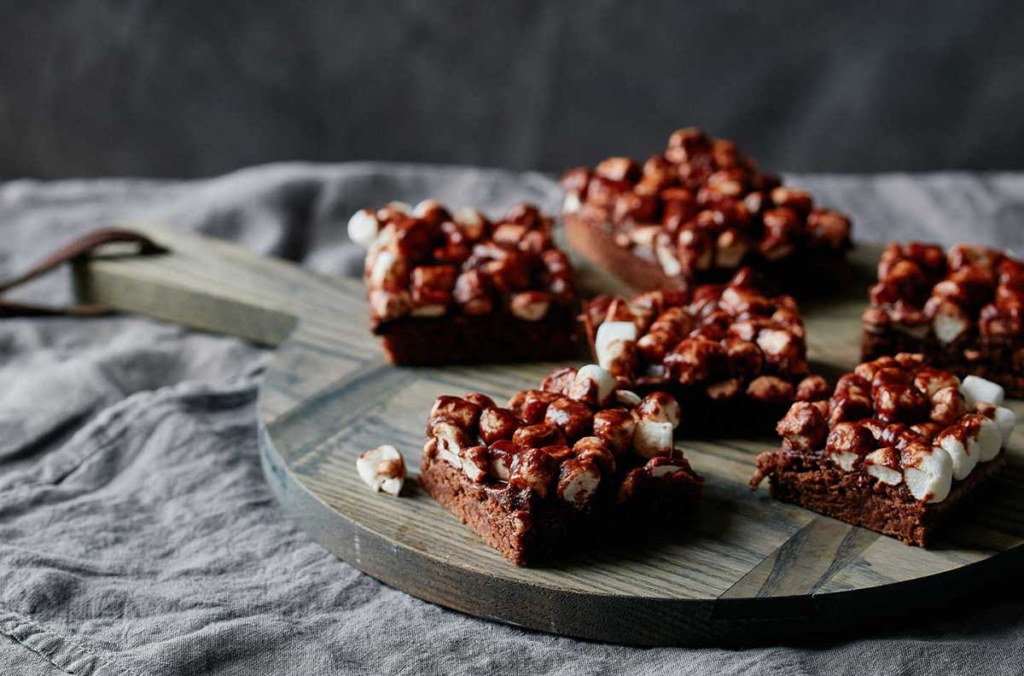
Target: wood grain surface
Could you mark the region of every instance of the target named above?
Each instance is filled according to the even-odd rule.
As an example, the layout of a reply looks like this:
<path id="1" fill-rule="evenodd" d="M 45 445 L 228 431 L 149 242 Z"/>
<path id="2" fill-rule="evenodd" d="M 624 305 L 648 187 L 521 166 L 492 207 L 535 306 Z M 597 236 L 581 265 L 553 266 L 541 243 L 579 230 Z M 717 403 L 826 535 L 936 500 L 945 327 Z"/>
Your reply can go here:
<path id="1" fill-rule="evenodd" d="M 953 607 L 953 601 L 985 589 L 1024 560 L 1024 439 L 1018 429 L 1010 442 L 1010 467 L 966 514 L 927 551 L 779 502 L 747 489 L 756 453 L 776 446 L 776 439 L 686 439 L 685 411 L 677 442 L 707 481 L 701 513 L 694 526 L 638 541 L 621 538 L 596 548 L 572 552 L 554 565 L 516 569 L 428 497 L 415 485 L 426 417 L 435 395 L 479 390 L 499 400 L 537 383 L 552 364 L 490 367 L 398 368 L 386 365 L 365 323 L 366 309 L 360 282 L 319 276 L 284 262 L 260 257 L 227 243 L 155 226 L 133 225 L 173 251 L 166 255 L 138 257 L 108 253 L 79 264 L 74 278 L 81 299 L 277 347 L 260 389 L 259 412 L 262 461 L 268 482 L 288 513 L 314 538 L 353 566 L 408 594 L 470 614 L 573 637 L 636 644 L 729 644 L 798 639 L 826 632 L 876 630 L 889 622 Z M 850 297 L 804 306 L 812 367 L 832 378 L 856 364 L 864 288 L 880 249 L 865 245 L 857 249 L 854 260 L 862 274 Z M 362 450 L 388 442 L 403 450 L 412 476 L 401 499 L 370 492 L 355 474 L 354 460 Z M 582 285 L 590 291 L 620 289 L 596 270 L 581 268 Z"/>

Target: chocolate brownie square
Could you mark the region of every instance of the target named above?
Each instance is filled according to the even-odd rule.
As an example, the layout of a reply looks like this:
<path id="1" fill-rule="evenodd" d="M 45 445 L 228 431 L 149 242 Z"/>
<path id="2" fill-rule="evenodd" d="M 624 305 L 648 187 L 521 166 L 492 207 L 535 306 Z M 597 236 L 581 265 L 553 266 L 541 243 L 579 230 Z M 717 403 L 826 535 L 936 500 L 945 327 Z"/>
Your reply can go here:
<path id="1" fill-rule="evenodd" d="M 371 331 L 381 337 L 388 362 L 401 365 L 426 365 L 555 360 L 573 357 L 577 347 L 577 298 L 571 265 L 567 255 L 552 243 L 553 220 L 526 203 L 515 207 L 494 223 L 474 209 L 452 212 L 431 199 L 412 208 L 395 202 L 375 211 L 366 208 L 351 217 L 348 228 L 351 239 L 368 247 L 365 269 Z"/>
<path id="2" fill-rule="evenodd" d="M 768 431 L 793 402 L 828 398 L 829 386 L 822 377 L 809 373 L 804 326 L 796 302 L 791 296 L 766 294 L 759 287 L 751 270 L 745 267 L 725 285 L 704 284 L 689 290 L 657 290 L 630 298 L 601 296 L 587 303 L 584 310 L 585 329 L 598 363 L 618 378 L 623 385 L 639 392 L 663 390 L 674 395 L 687 413 L 689 433 L 712 432 L 728 429 L 733 433 L 746 434 Z"/>
<path id="3" fill-rule="evenodd" d="M 673 443 L 673 432 L 680 420 L 680 408 L 671 396 L 656 391 L 643 398 L 620 387 L 612 375 L 595 364 L 576 369 L 566 367 L 553 370 L 537 389 L 519 392 L 503 407 L 481 393 L 438 397 L 430 413 L 419 481 L 429 494 L 516 566 L 543 561 L 596 532 L 606 537 L 615 530 L 631 534 L 640 524 L 673 524 L 693 514 L 704 482 Z"/>
<path id="4" fill-rule="evenodd" d="M 592 168 L 581 167 L 568 171 L 561 180 L 566 194 L 563 216 L 570 245 L 584 256 L 640 290 L 688 288 L 697 284 L 724 282 L 743 266 L 755 267 L 781 289 L 801 296 L 838 289 L 844 281 L 846 252 L 851 246 L 849 218 L 836 211 L 817 207 L 810 192 L 782 184 L 781 177 L 763 172 L 729 140 L 711 138 L 695 127 L 673 132 L 663 153 L 652 156 L 642 164 L 627 157 L 610 157 Z"/>
<path id="5" fill-rule="evenodd" d="M 755 489 L 767 477 L 772 496 L 856 525 L 898 538 L 908 544 L 924 547 L 943 524 L 1006 463 L 1002 451 L 1015 425 L 1015 413 L 1002 406 L 1003 390 L 996 384 L 971 376 L 962 381 L 952 372 L 929 366 L 922 355 L 903 353 L 858 365 L 854 372 L 841 376 L 829 401 L 794 403 L 776 428 L 783 440 L 782 449 L 758 455 L 750 488 Z"/>
<path id="6" fill-rule="evenodd" d="M 960 244 L 946 252 L 937 245 L 912 242 L 907 244 L 889 243 L 878 265 L 878 282 L 870 290 L 870 305 L 863 314 L 862 358 L 866 360 L 902 352 L 918 352 L 925 355 L 930 363 L 950 370 L 961 376 L 974 375 L 999 383 L 1012 397 L 1024 397 L 1024 263 L 1006 253 L 985 247 Z"/>

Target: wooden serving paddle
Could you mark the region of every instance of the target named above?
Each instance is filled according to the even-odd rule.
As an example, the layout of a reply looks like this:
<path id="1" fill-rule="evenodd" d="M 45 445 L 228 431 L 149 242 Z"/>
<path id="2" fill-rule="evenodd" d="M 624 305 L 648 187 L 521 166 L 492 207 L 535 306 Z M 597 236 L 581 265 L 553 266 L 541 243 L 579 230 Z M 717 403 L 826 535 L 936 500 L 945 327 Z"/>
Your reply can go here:
<path id="1" fill-rule="evenodd" d="M 167 228 L 139 224 L 126 229 L 148 242 L 149 254 L 77 257 L 74 278 L 80 302 L 146 315 L 203 330 L 233 335 L 277 348 L 260 388 L 258 411 L 262 461 L 267 480 L 287 513 L 319 542 L 353 566 L 390 585 L 425 600 L 474 615 L 573 637 L 645 645 L 729 644 L 798 639 L 862 626 L 873 630 L 933 611 L 951 612 L 956 598 L 993 592 L 992 580 L 1019 567 L 1024 557 L 1024 439 L 1018 431 L 1010 442 L 1010 468 L 932 549 L 924 550 L 768 498 L 747 488 L 756 453 L 775 446 L 777 440 L 724 438 L 680 442 L 695 468 L 707 477 L 704 504 L 695 525 L 641 541 L 612 541 L 572 553 L 552 565 L 535 568 L 512 567 L 415 486 L 427 410 L 436 394 L 481 391 L 500 399 L 538 382 L 551 364 L 490 367 L 398 368 L 386 365 L 365 324 L 366 309 L 361 282 L 324 277 L 285 262 L 261 257 L 231 244 Z M 866 281 L 849 296 L 805 309 L 811 360 L 835 372 L 855 365 Z M 356 474 L 354 460 L 361 451 L 383 443 L 392 443 L 404 452 L 411 471 L 405 495 L 398 499 L 367 490 Z M 860 246 L 854 263 L 867 270 L 877 259 L 879 247 Z M 601 276 L 581 265 L 584 276 L 600 280 Z"/>

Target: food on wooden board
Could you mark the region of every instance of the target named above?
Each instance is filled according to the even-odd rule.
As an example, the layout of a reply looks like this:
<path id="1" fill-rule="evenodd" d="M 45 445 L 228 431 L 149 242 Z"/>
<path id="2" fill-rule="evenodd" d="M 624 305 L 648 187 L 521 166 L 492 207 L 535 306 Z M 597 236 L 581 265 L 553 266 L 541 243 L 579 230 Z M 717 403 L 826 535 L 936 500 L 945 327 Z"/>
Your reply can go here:
<path id="1" fill-rule="evenodd" d="M 1000 384 L 1011 396 L 1024 397 L 1024 262 L 1000 251 L 981 246 L 959 244 L 945 251 L 937 245 L 912 242 L 906 244 L 889 243 L 878 264 L 878 281 L 870 290 L 870 305 L 862 315 L 862 357 L 866 360 L 902 352 L 918 352 L 927 356 L 928 362 L 964 376 L 972 374 Z"/>
<path id="2" fill-rule="evenodd" d="M 520 204 L 493 222 L 474 209 L 449 210 L 434 200 L 426 200 L 411 208 L 396 202 L 377 210 L 365 209 L 351 216 L 348 228 L 351 239 L 367 247 L 365 274 L 372 332 L 382 337 L 385 355 L 392 364 L 410 365 L 557 360 L 575 356 L 577 298 L 569 258 L 552 240 L 553 219 L 540 213 L 534 205 Z"/>
<path id="3" fill-rule="evenodd" d="M 767 477 L 773 497 L 897 538 L 911 545 L 925 546 L 962 503 L 1003 468 L 1006 454 L 1001 453 L 1015 427 L 1016 415 L 1002 405 L 1004 393 L 999 385 L 971 375 L 961 381 L 954 373 L 930 366 L 921 354 L 902 353 L 859 364 L 854 371 L 840 378 L 829 401 L 795 402 L 776 428 L 783 440 L 782 449 L 757 456 L 757 470 L 750 483 L 753 490 Z"/>
<path id="4" fill-rule="evenodd" d="M 769 430 L 792 402 L 827 399 L 830 387 L 822 377 L 810 373 L 806 357 L 805 329 L 795 300 L 789 295 L 769 295 L 759 289 L 754 271 L 744 267 L 725 285 L 704 284 L 689 290 L 656 290 L 629 298 L 600 296 L 585 304 L 583 316 L 586 331 L 598 363 L 617 377 L 623 386 L 640 392 L 663 389 L 676 397 L 693 422 L 689 432 L 728 429 L 735 434 Z"/>
<path id="5" fill-rule="evenodd" d="M 356 461 L 357 472 L 362 480 L 374 491 L 386 493 L 396 497 L 400 495 L 406 476 L 406 466 L 402 455 L 393 445 L 382 445 L 373 449 L 367 450 L 358 457 Z"/>
<path id="6" fill-rule="evenodd" d="M 537 389 L 518 392 L 503 407 L 481 393 L 438 397 L 430 413 L 419 481 L 430 495 L 515 565 L 537 562 L 596 533 L 606 538 L 613 527 L 628 531 L 643 523 L 670 526 L 695 511 L 703 482 L 673 443 L 673 433 L 682 416 L 677 402 L 664 392 L 650 392 L 645 398 L 620 387 L 614 375 L 593 363 L 578 369 L 567 367 L 552 370 Z"/>
<path id="7" fill-rule="evenodd" d="M 586 257 L 638 289 L 685 288 L 699 283 L 724 281 L 742 266 L 754 266 L 785 291 L 802 295 L 833 290 L 841 285 L 847 250 L 851 248 L 851 220 L 839 212 L 817 207 L 808 191 L 783 185 L 780 176 L 764 173 L 729 140 L 709 138 L 701 129 L 687 128 L 672 133 L 665 151 L 641 163 L 626 157 L 610 157 L 593 168 L 579 167 L 566 172 L 561 181 L 566 194 L 563 213 L 570 245 Z"/>

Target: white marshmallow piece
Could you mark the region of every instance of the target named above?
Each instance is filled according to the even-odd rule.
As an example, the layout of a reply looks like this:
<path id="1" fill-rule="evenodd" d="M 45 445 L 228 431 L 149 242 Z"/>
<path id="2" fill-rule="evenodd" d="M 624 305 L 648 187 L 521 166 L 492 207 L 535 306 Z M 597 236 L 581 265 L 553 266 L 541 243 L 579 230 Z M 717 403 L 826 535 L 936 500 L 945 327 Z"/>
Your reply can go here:
<path id="1" fill-rule="evenodd" d="M 480 467 L 469 458 L 461 458 L 461 466 L 464 473 L 471 481 L 478 482 L 481 480 L 484 475 L 484 469 Z"/>
<path id="2" fill-rule="evenodd" d="M 859 456 L 855 453 L 847 451 L 842 452 L 834 452 L 829 454 L 830 459 L 846 472 L 852 471 Z"/>
<path id="3" fill-rule="evenodd" d="M 503 457 L 492 457 L 490 466 L 491 472 L 496 478 L 502 481 L 508 481 L 511 475 L 510 468 Z"/>
<path id="4" fill-rule="evenodd" d="M 673 277 L 682 273 L 682 266 L 673 250 L 669 247 L 664 246 L 660 246 L 655 248 L 657 259 L 664 273 L 668 276 Z"/>
<path id="5" fill-rule="evenodd" d="M 956 480 L 963 480 L 973 471 L 980 459 L 980 455 L 977 439 L 972 437 L 966 440 L 966 445 L 952 435 L 940 435 L 936 439 L 938 448 L 945 452 L 951 458 L 953 475 Z"/>
<path id="6" fill-rule="evenodd" d="M 903 480 L 902 473 L 898 470 L 885 465 L 885 457 L 886 449 L 882 448 L 872 452 L 865 457 L 865 469 L 867 473 L 883 483 L 890 485 L 899 485 Z"/>
<path id="7" fill-rule="evenodd" d="M 460 470 L 462 466 L 462 460 L 458 454 L 453 452 L 447 447 L 443 445 L 439 445 L 437 451 L 439 457 L 453 467 Z"/>
<path id="8" fill-rule="evenodd" d="M 934 333 L 938 341 L 942 345 L 947 345 L 961 336 L 967 328 L 963 318 L 939 313 L 936 315 L 933 324 Z"/>
<path id="9" fill-rule="evenodd" d="M 899 485 L 903 480 L 902 474 L 897 470 L 880 465 L 868 465 L 866 468 L 867 473 L 883 483 L 891 485 Z"/>
<path id="10" fill-rule="evenodd" d="M 469 207 L 464 207 L 455 211 L 453 215 L 454 222 L 462 226 L 482 228 L 484 224 L 484 216 L 478 211 Z"/>
<path id="11" fill-rule="evenodd" d="M 380 228 L 380 224 L 373 210 L 367 209 L 363 209 L 352 215 L 347 224 L 347 232 L 349 237 L 352 241 L 365 247 L 369 247 L 376 238 Z"/>
<path id="12" fill-rule="evenodd" d="M 1015 413 L 1008 408 L 1000 406 L 996 408 L 994 421 L 999 426 L 1002 436 L 1002 446 L 1007 445 L 1014 429 L 1016 425 L 1017 417 Z"/>
<path id="13" fill-rule="evenodd" d="M 598 403 L 607 401 L 615 390 L 618 384 L 616 378 L 606 369 L 598 365 L 589 364 L 580 368 L 577 372 L 572 390 L 576 389 L 577 382 L 582 385 L 589 381 L 596 385 Z"/>
<path id="14" fill-rule="evenodd" d="M 1002 406 L 1005 396 L 1005 390 L 998 384 L 973 375 L 969 375 L 963 379 L 959 389 L 964 397 L 968 410 L 974 409 L 975 404 L 979 402 L 988 403 L 997 406 Z"/>
<path id="15" fill-rule="evenodd" d="M 577 509 L 583 509 L 591 500 L 597 492 L 601 479 L 600 472 L 596 465 L 590 464 L 580 471 L 573 474 L 562 488 L 561 497 L 568 503 Z"/>
<path id="16" fill-rule="evenodd" d="M 982 421 L 979 430 L 977 440 L 978 455 L 980 462 L 987 462 L 992 460 L 998 456 L 1003 444 L 1003 433 L 998 424 L 994 421 L 987 418 Z"/>
<path id="17" fill-rule="evenodd" d="M 362 480 L 375 491 L 384 492 L 397 497 L 401 491 L 405 476 L 405 467 L 404 460 L 401 454 L 393 445 L 383 445 L 360 454 L 356 461 L 357 472 Z"/>
<path id="18" fill-rule="evenodd" d="M 640 420 L 637 424 L 634 436 L 634 451 L 639 455 L 646 458 L 650 458 L 670 452 L 673 447 L 673 432 L 674 428 L 671 422 L 650 420 Z"/>
<path id="19" fill-rule="evenodd" d="M 635 412 L 641 419 L 663 422 L 668 422 L 675 428 L 681 423 L 681 409 L 676 399 L 665 393 L 656 392 L 647 396 Z"/>
<path id="20" fill-rule="evenodd" d="M 440 206 L 436 200 L 430 199 L 426 199 L 416 204 L 412 211 L 412 216 L 419 218 L 424 216 L 433 208 Z"/>
<path id="21" fill-rule="evenodd" d="M 562 211 L 566 214 L 572 214 L 577 212 L 582 208 L 582 203 L 579 194 L 574 191 L 567 193 L 563 203 Z"/>
<path id="22" fill-rule="evenodd" d="M 782 355 L 794 340 L 791 332 L 780 329 L 763 329 L 757 334 L 756 343 L 766 355 Z"/>
<path id="23" fill-rule="evenodd" d="M 386 227 L 380 230 L 367 246 L 367 259 L 371 259 L 384 250 L 391 244 L 394 238 L 394 231 Z"/>
<path id="24" fill-rule="evenodd" d="M 615 396 L 617 403 L 621 404 L 629 408 L 632 408 L 640 404 L 642 400 L 638 394 L 629 390 L 620 390 L 615 391 Z"/>
<path id="25" fill-rule="evenodd" d="M 598 328 L 595 337 L 595 348 L 599 365 L 603 368 L 608 369 L 621 352 L 620 341 L 627 342 L 635 342 L 637 337 L 637 330 L 634 323 L 623 321 L 603 322 Z"/>
<path id="26" fill-rule="evenodd" d="M 931 452 L 918 454 L 915 465 L 904 468 L 904 479 L 908 488 L 913 496 L 918 500 L 936 503 L 945 500 L 951 489 L 953 477 L 953 462 L 949 454 L 938 448 L 933 448 Z"/>
<path id="27" fill-rule="evenodd" d="M 376 256 L 373 262 L 370 275 L 370 281 L 373 285 L 378 286 L 382 285 L 391 272 L 392 268 L 400 264 L 400 261 L 394 253 L 390 251 L 380 251 Z"/>
<path id="28" fill-rule="evenodd" d="M 461 469 L 462 465 L 462 459 L 459 454 L 462 449 L 460 436 L 463 435 L 462 431 L 453 424 L 446 422 L 440 422 L 434 426 L 433 433 L 437 446 L 437 453 L 440 458 L 456 469 Z"/>

